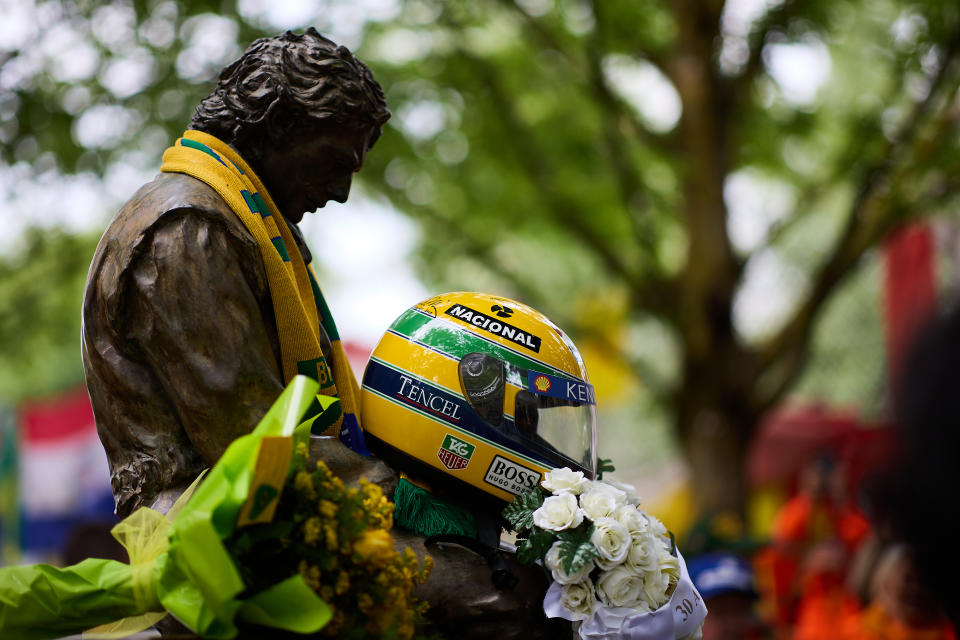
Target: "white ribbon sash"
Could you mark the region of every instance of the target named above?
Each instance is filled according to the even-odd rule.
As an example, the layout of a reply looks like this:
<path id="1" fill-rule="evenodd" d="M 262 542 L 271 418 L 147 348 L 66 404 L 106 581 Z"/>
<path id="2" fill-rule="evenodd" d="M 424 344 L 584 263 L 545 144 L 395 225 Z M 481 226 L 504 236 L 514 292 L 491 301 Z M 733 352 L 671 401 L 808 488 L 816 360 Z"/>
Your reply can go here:
<path id="1" fill-rule="evenodd" d="M 635 609 L 619 607 L 610 608 L 599 605 L 591 616 L 585 618 L 566 609 L 561 603 L 562 584 L 553 582 L 544 599 L 544 611 L 548 617 L 557 617 L 572 621 L 583 620 L 578 634 L 585 640 L 678 640 L 697 631 L 708 613 L 705 604 L 690 579 L 684 559 L 677 551 L 681 573 L 676 589 L 667 603 L 655 611 L 637 614 Z"/>

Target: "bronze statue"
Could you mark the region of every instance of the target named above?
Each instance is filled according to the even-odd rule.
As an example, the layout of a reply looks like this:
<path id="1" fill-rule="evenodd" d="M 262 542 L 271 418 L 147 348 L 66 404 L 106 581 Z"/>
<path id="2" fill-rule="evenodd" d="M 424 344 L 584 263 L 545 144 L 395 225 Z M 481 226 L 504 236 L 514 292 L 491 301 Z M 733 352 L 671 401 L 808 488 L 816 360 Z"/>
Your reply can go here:
<path id="1" fill-rule="evenodd" d="M 218 194 L 206 184 L 180 173 L 164 173 L 140 189 L 115 217 L 103 236 L 90 268 L 83 310 L 83 361 L 98 426 L 109 459 L 118 515 L 123 516 L 167 490 L 180 491 L 204 468 L 212 464 L 235 437 L 252 429 L 285 385 L 279 364 L 280 350 L 265 270 L 253 238 Z M 224 70 L 215 91 L 200 103 L 190 128 L 211 133 L 236 150 L 260 176 L 282 212 L 307 263 L 311 257 L 294 223 L 329 200 L 346 201 L 353 172 L 358 171 L 388 116 L 382 90 L 364 64 L 311 29 L 301 36 L 290 33 L 256 41 L 239 59 Z M 321 341 L 329 362 L 329 340 L 321 328 Z"/>
<path id="2" fill-rule="evenodd" d="M 233 439 L 253 428 L 286 385 L 277 320 L 265 266 L 256 240 L 218 190 L 185 173 L 165 172 L 140 189 L 111 221 L 100 242 L 89 271 L 83 307 L 83 362 L 98 429 L 108 456 L 117 514 L 124 517 L 143 504 L 164 510 L 203 469 L 213 464 Z M 305 213 L 348 198 L 352 174 L 359 170 L 389 116 L 382 89 L 364 64 L 311 28 L 302 35 L 289 33 L 255 41 L 239 59 L 223 70 L 215 91 L 200 103 L 190 126 L 227 144 L 258 176 L 284 219 L 276 221 L 296 242 L 290 252 L 309 264 L 311 256 L 296 225 Z M 511 636 L 548 637 L 539 603 L 546 586 L 541 577 L 515 566 L 522 583 L 515 592 L 498 591 L 490 584 L 484 561 L 464 549 L 431 548 L 437 568 L 420 596 L 434 604 L 431 615 L 438 628 L 463 637 Z M 314 439 L 311 454 L 326 461 L 348 482 L 364 475 L 390 490 L 398 475 L 380 461 L 355 454 L 335 438 Z M 397 542 L 424 554 L 423 539 L 397 530 Z M 331 339 L 320 325 L 319 342 L 326 362 L 333 363 Z"/>

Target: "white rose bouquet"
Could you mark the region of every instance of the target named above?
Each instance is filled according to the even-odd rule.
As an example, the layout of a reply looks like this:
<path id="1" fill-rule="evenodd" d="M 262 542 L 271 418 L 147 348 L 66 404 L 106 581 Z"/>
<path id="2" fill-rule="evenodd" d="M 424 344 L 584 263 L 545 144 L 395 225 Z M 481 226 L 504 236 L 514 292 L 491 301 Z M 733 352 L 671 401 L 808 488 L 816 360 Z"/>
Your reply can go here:
<path id="1" fill-rule="evenodd" d="M 541 563 L 553 577 L 544 601 L 544 609 L 548 617 L 560 617 L 576 623 L 579 637 L 589 640 L 671 640 L 699 638 L 706 607 L 687 574 L 685 564 L 670 534 L 659 520 L 640 509 L 640 501 L 631 486 L 615 482 L 591 481 L 581 472 L 563 468 L 546 472 L 540 485 L 517 497 L 502 513 L 518 534 L 517 558 L 526 564 Z M 601 470 L 613 470 L 608 463 Z"/>

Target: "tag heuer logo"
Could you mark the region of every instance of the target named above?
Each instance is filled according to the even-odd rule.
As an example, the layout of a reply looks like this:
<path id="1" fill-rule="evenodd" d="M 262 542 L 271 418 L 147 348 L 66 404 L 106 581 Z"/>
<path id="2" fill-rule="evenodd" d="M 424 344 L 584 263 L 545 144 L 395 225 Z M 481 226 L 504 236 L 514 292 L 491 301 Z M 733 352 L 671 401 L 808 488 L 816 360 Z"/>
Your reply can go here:
<path id="1" fill-rule="evenodd" d="M 451 435 L 447 434 L 438 453 L 438 458 L 448 470 L 460 470 L 466 468 L 475 449 L 475 446 Z"/>

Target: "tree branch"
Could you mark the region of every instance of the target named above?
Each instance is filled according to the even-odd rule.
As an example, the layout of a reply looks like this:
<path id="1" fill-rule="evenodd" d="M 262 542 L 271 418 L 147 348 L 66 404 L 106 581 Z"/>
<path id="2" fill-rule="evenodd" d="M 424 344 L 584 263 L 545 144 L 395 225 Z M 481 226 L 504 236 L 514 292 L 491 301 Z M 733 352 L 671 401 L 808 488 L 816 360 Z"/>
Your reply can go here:
<path id="1" fill-rule="evenodd" d="M 584 76 L 587 81 L 583 83 L 594 92 L 598 103 L 609 113 L 615 122 L 622 125 L 639 140 L 663 152 L 676 152 L 676 144 L 670 135 L 657 134 L 646 128 L 628 103 L 608 89 L 605 83 L 598 85 L 595 80 L 599 69 L 602 73 L 602 66 L 591 67 L 592 62 L 588 59 L 586 65 L 568 50 L 536 17 L 532 16 L 512 0 L 501 0 L 502 5 L 519 14 L 530 32 L 547 47 L 561 54 L 573 70 Z M 598 11 L 598 3 L 592 1 L 597 26 L 591 37 L 599 43 L 602 16 Z M 640 52 L 639 56 L 658 66 L 661 64 L 652 56 Z"/>
<path id="2" fill-rule="evenodd" d="M 640 297 L 655 314 L 665 300 L 658 292 L 662 281 L 647 274 L 638 273 L 631 269 L 607 239 L 600 235 L 588 222 L 588 217 L 566 199 L 559 196 L 557 191 L 551 184 L 543 156 L 537 152 L 537 145 L 532 141 L 528 130 L 522 123 L 496 69 L 486 61 L 476 57 L 466 51 L 460 50 L 461 56 L 470 63 L 489 89 L 488 94 L 501 116 L 497 121 L 506 129 L 504 139 L 511 140 L 510 151 L 536 187 L 556 220 L 573 236 L 587 245 L 605 267 Z"/>
<path id="3" fill-rule="evenodd" d="M 629 157 L 626 140 L 619 130 L 618 123 L 635 119 L 627 115 L 630 111 L 609 88 L 602 67 L 604 52 L 601 35 L 606 27 L 606 20 L 601 6 L 596 2 L 592 2 L 596 27 L 587 40 L 585 49 L 587 64 L 588 83 L 602 112 L 601 123 L 604 132 L 603 141 L 612 165 L 620 194 L 621 205 L 633 228 L 634 236 L 642 250 L 640 255 L 644 258 L 642 267 L 646 272 L 656 271 L 655 259 L 656 244 L 649 222 L 649 216 L 639 216 L 634 213 L 635 208 L 649 202 L 647 191 Z"/>
<path id="4" fill-rule="evenodd" d="M 749 51 L 747 60 L 740 72 L 730 83 L 732 98 L 736 103 L 742 103 L 744 94 L 748 91 L 753 81 L 763 68 L 763 48 L 769 34 L 776 29 L 785 28 L 791 19 L 796 16 L 801 3 L 796 0 L 784 0 L 781 4 L 768 11 L 759 22 L 755 23 L 747 36 L 747 44 Z"/>
<path id="5" fill-rule="evenodd" d="M 839 154 L 828 176 L 822 180 L 812 182 L 803 189 L 792 208 L 793 213 L 770 226 L 764 239 L 760 244 L 761 247 L 772 247 L 796 225 L 806 219 L 807 214 L 812 210 L 818 199 L 835 187 L 841 184 L 849 177 L 852 167 L 856 166 L 858 159 L 864 158 L 868 143 L 883 135 L 880 128 L 875 122 L 865 123 L 861 121 L 850 123 L 849 146 Z M 881 153 L 881 157 L 890 151 L 889 143 Z M 875 166 L 880 167 L 878 162 Z"/>
<path id="6" fill-rule="evenodd" d="M 740 266 L 730 243 L 727 227 L 727 211 L 723 196 L 723 187 L 729 166 L 729 127 L 721 105 L 718 74 L 714 59 L 721 7 L 716 3 L 693 0 L 673 0 L 672 7 L 678 29 L 677 46 L 670 61 L 670 76 L 682 100 L 683 110 L 679 128 L 685 166 L 682 186 L 685 229 L 689 245 L 687 262 L 681 275 L 677 304 L 689 363 L 706 361 L 715 354 L 715 349 L 732 334 L 729 311 Z"/>
<path id="7" fill-rule="evenodd" d="M 937 145 L 929 145 L 918 155 L 917 148 L 923 140 L 919 134 L 920 126 L 942 95 L 947 97 L 940 109 L 945 112 L 950 109 L 954 94 L 960 84 L 960 74 L 951 73 L 957 65 L 958 41 L 954 38 L 926 98 L 917 104 L 898 134 L 888 144 L 884 159 L 867 170 L 858 190 L 845 226 L 832 252 L 814 278 L 810 293 L 791 319 L 758 353 L 758 363 L 763 370 L 779 369 L 779 374 L 765 384 L 755 400 L 758 407 L 770 406 L 783 394 L 802 369 L 813 324 L 822 306 L 834 289 L 866 251 L 906 219 L 907 213 L 922 202 L 904 203 L 897 197 L 896 191 L 910 167 L 918 165 L 923 156 L 930 156 Z M 951 118 L 940 118 L 929 138 L 943 144 L 948 140 L 947 131 L 956 124 Z"/>
<path id="8" fill-rule="evenodd" d="M 868 121 L 857 117 L 847 124 L 851 130 L 848 147 L 838 155 L 827 179 L 809 184 L 799 196 L 793 208 L 794 214 L 783 219 L 770 227 L 760 246 L 771 247 L 796 224 L 804 219 L 806 214 L 821 195 L 842 182 L 849 176 L 851 169 L 864 155 L 869 142 L 883 136 L 883 131 L 878 121 Z M 946 71 L 947 63 L 940 67 L 932 82 L 930 92 L 925 100 L 915 106 L 908 121 L 902 126 L 897 138 L 907 135 L 913 136 L 925 112 L 929 107 L 929 99 L 934 93 L 936 83 L 941 81 L 942 74 Z M 903 95 L 906 76 L 906 70 L 902 69 L 896 84 L 890 91 L 884 104 L 894 103 L 898 97 Z M 888 140 L 878 157 L 887 157 L 894 149 L 896 140 Z M 956 46 L 946 54 L 951 57 L 956 54 Z M 788 4 L 794 4 L 794 0 L 788 0 Z M 878 168 L 881 163 L 875 163 L 874 167 Z"/>

